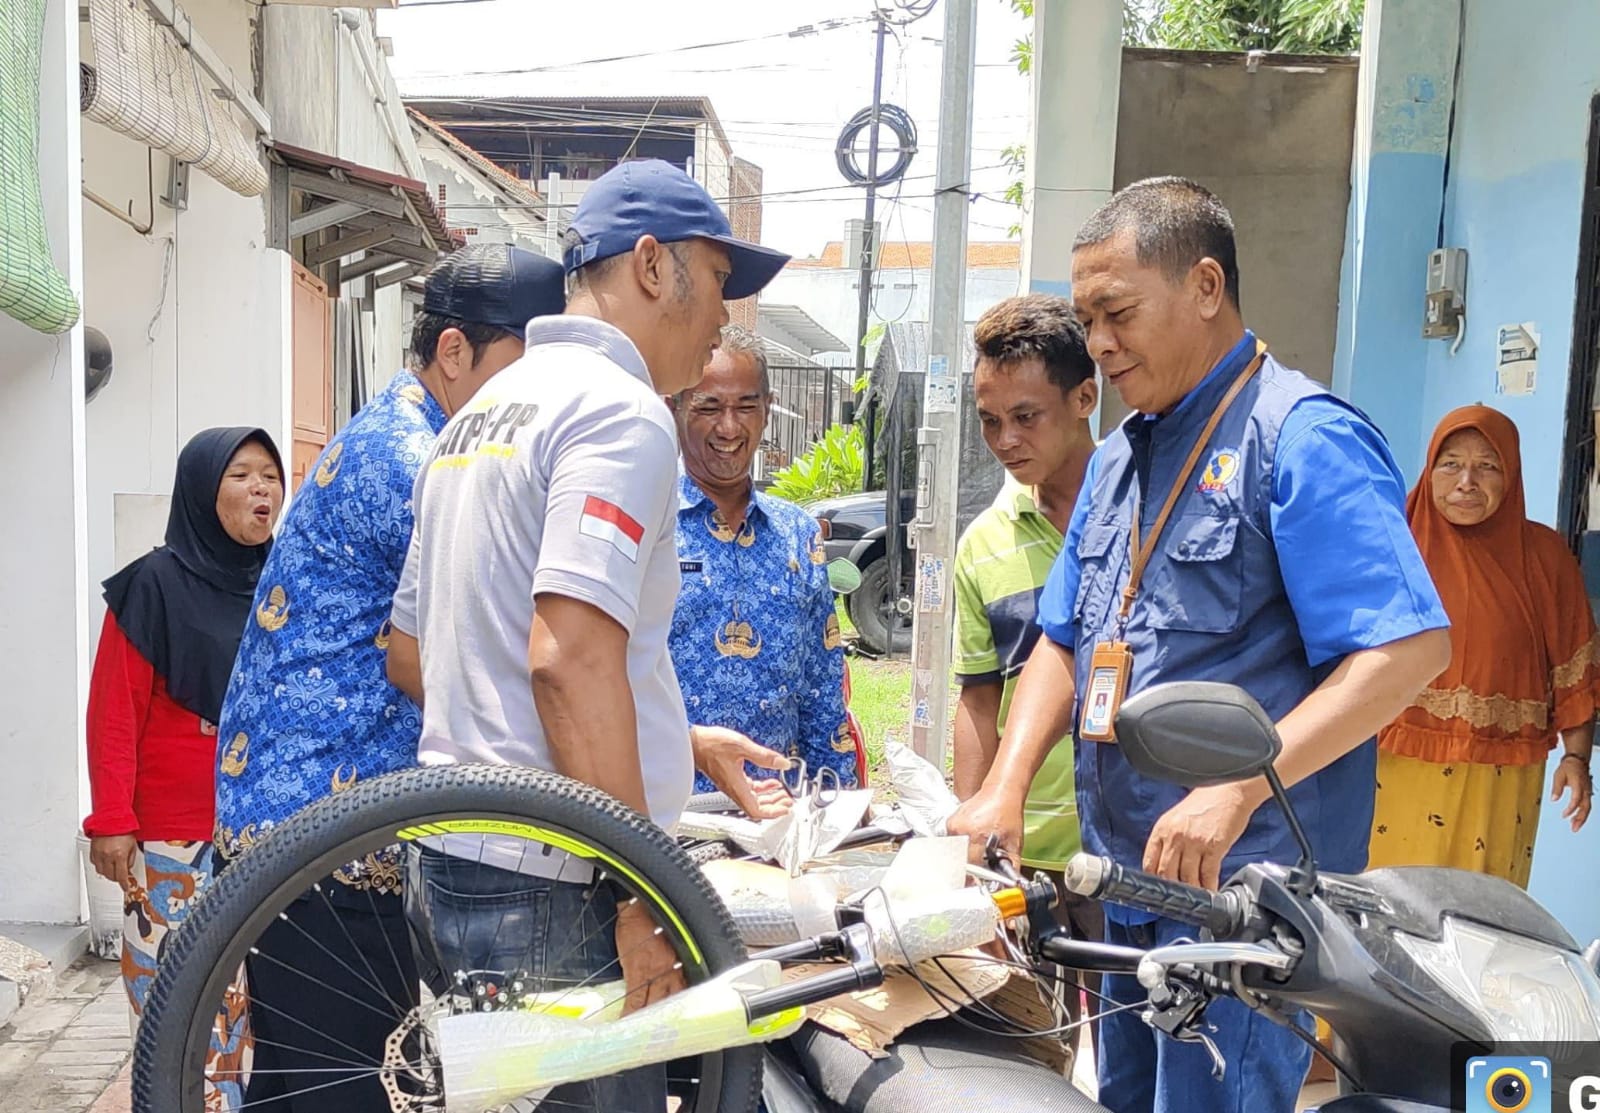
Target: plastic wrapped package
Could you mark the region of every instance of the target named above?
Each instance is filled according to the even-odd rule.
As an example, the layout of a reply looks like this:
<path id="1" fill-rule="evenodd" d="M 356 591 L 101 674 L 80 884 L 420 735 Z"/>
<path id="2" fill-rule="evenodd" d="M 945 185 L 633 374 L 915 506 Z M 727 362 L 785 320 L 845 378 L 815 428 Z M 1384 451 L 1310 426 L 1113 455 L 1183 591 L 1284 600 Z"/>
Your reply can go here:
<path id="1" fill-rule="evenodd" d="M 804 1010 L 796 1008 L 752 1023 L 747 1018 L 744 994 L 781 985 L 781 968 L 777 962 L 748 962 L 712 980 L 693 987 L 621 1019 L 583 1019 L 517 1009 L 443 1016 L 435 1025 L 448 1113 L 485 1113 L 523 1097 L 540 1100 L 550 1089 L 568 1082 L 604 1077 L 635 1068 L 792 1035 L 804 1020 Z"/>

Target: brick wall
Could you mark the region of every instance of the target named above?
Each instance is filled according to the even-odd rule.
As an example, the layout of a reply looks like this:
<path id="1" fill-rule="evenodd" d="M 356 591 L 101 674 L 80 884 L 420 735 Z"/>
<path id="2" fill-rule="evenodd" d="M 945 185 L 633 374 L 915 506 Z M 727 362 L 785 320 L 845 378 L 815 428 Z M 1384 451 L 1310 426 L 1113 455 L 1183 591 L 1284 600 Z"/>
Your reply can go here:
<path id="1" fill-rule="evenodd" d="M 730 198 L 727 209 L 734 236 L 755 243 L 760 243 L 762 220 L 762 206 L 760 195 L 762 191 L 763 173 L 760 167 L 736 157 L 733 161 Z M 728 308 L 732 322 L 753 332 L 756 328 L 757 296 L 729 303 Z"/>

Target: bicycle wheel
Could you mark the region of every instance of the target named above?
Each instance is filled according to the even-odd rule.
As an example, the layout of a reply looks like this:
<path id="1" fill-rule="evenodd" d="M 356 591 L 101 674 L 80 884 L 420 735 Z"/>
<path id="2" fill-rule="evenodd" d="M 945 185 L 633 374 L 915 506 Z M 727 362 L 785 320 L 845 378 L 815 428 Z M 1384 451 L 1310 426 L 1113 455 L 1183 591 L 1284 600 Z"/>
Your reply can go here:
<path id="1" fill-rule="evenodd" d="M 747 957 L 723 904 L 688 856 L 665 831 L 596 789 L 521 766 L 462 765 L 405 770 L 338 792 L 276 827 L 217 877 L 162 957 L 135 1045 L 133 1113 L 205 1113 L 220 1108 L 385 1110 L 399 1113 L 444 1111 L 448 1090 L 430 1028 L 439 1016 L 504 1008 L 541 1009 L 537 1002 L 621 984 L 617 959 L 576 983 L 571 976 L 540 996 L 520 996 L 527 971 L 507 964 L 451 973 L 441 964 L 416 984 L 428 953 L 410 910 L 405 921 L 416 949 L 406 956 L 403 934 L 360 946 L 346 929 L 296 927 L 312 909 L 361 899 L 336 879 L 348 877 L 348 865 L 392 852 L 441 854 L 455 890 L 472 891 L 480 875 L 499 879 L 508 873 L 485 859 L 514 837 L 544 846 L 562 862 L 554 883 L 579 887 L 589 901 L 564 925 L 546 893 L 538 969 L 558 969 L 557 928 L 576 950 L 614 939 L 615 905 L 632 900 L 645 905 L 693 985 L 741 963 Z M 748 1113 L 755 1108 L 760 1086 L 760 1047 L 741 1047 L 669 1064 L 666 1089 L 681 1113 Z M 288 1022 L 264 993 L 268 973 L 275 979 L 293 974 L 368 1025 L 392 1025 L 380 1060 L 346 1021 L 296 1015 L 292 1047 L 278 1034 Z M 209 1069 L 219 1011 L 240 1015 L 236 983 L 239 970 L 247 968 L 254 1068 Z M 498 1108 L 579 1113 L 636 1113 L 611 1097 L 574 1100 L 570 1086 Z M 501 909 L 495 932 L 529 920 Z M 482 916 L 458 933 L 482 943 Z M 300 1065 L 293 1071 L 261 1066 L 292 1055 Z M 358 1103 L 317 1105 L 359 1090 L 365 1095 Z M 463 838 L 480 847 L 475 863 L 459 854 Z M 569 867 L 588 876 L 583 882 L 563 880 Z M 613 909 L 610 923 L 594 911 L 599 905 Z M 401 975 L 377 973 L 391 959 Z M 379 910 L 370 888 L 364 898 Z"/>

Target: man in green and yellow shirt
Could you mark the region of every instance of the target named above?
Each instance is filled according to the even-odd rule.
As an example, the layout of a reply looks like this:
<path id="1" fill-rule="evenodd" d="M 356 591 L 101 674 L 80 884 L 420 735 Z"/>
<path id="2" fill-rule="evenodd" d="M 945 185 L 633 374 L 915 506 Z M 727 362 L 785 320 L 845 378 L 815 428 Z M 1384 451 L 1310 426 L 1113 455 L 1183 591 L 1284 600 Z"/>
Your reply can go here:
<path id="1" fill-rule="evenodd" d="M 996 753 L 1017 679 L 1041 632 L 1036 622 L 1036 601 L 1057 556 L 1095 444 L 1087 422 L 1099 399 L 1095 368 L 1068 300 L 1045 295 L 1029 295 L 1005 300 L 984 313 L 975 328 L 974 394 L 985 442 L 1009 473 L 995 503 L 974 520 L 959 541 L 955 564 L 956 624 L 955 670 L 961 692 L 956 714 L 954 749 L 956 791 L 964 801 L 980 788 Z M 1055 874 L 1062 899 L 1057 918 L 1079 938 L 1103 939 L 1103 917 L 1097 903 L 1066 894 L 1059 875 L 1068 859 L 1081 848 L 1076 805 L 1072 739 L 1058 742 L 1033 781 L 1026 803 L 1022 864 Z M 1078 995 L 1069 988 L 1067 1003 L 1074 1020 L 1080 1015 Z M 1084 989 L 1098 991 L 1098 977 L 1077 975 Z"/>

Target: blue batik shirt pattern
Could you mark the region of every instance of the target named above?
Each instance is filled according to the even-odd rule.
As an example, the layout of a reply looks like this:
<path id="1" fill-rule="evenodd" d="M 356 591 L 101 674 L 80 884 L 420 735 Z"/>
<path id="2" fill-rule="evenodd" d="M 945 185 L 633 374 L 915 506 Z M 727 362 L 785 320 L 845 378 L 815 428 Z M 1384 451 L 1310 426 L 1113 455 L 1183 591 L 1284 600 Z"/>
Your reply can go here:
<path id="1" fill-rule="evenodd" d="M 223 855 L 235 856 L 297 810 L 362 781 L 415 764 L 421 722 L 418 707 L 386 679 L 388 620 L 413 526 L 412 491 L 415 477 L 447 417 L 414 375 L 402 371 L 334 437 L 294 496 L 261 577 L 225 699 L 219 730 L 216 842 Z M 344 870 L 341 880 L 386 891 L 398 888 L 398 865 L 378 856 Z"/>
<path id="2" fill-rule="evenodd" d="M 787 757 L 804 759 L 811 776 L 824 767 L 835 769 L 843 786 L 856 783 L 855 747 L 847 725 L 843 694 L 844 652 L 817 521 L 796 505 L 755 491 L 743 526 L 730 528 L 709 498 L 687 475 L 681 475 L 676 535 L 682 581 L 671 632 L 670 650 L 691 725 L 728 727 Z M 697 773 L 695 792 L 716 791 L 707 776 Z M 750 768 L 752 776 L 777 776 L 773 771 Z"/>

